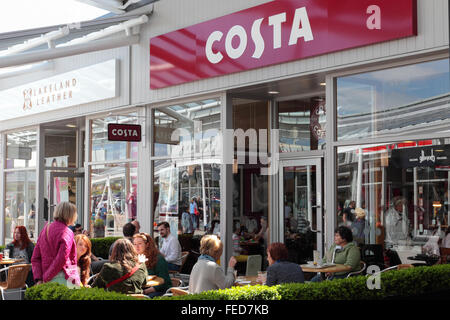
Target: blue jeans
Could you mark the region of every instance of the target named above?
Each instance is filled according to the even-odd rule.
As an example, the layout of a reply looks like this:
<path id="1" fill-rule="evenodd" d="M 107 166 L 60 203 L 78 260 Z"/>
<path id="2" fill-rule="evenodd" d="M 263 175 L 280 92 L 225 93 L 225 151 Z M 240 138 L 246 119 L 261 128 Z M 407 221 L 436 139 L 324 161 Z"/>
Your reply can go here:
<path id="1" fill-rule="evenodd" d="M 161 296 L 165 293 L 156 291 L 154 292 L 152 292 L 145 295 L 150 298 L 151 298 L 159 296 Z"/>
<path id="2" fill-rule="evenodd" d="M 343 279 L 346 278 L 347 274 L 341 275 L 336 275 L 333 274 L 328 278 L 325 280 Z M 318 273 L 309 281 L 314 282 L 319 282 L 323 281 L 323 280 L 320 273 Z"/>
<path id="3" fill-rule="evenodd" d="M 171 271 L 179 271 L 180 269 L 180 265 L 172 264 L 174 263 L 167 263 L 168 267 L 168 270 Z"/>
<path id="4" fill-rule="evenodd" d="M 192 222 L 192 225 L 194 230 L 197 229 L 197 216 L 194 214 L 190 214 Z"/>

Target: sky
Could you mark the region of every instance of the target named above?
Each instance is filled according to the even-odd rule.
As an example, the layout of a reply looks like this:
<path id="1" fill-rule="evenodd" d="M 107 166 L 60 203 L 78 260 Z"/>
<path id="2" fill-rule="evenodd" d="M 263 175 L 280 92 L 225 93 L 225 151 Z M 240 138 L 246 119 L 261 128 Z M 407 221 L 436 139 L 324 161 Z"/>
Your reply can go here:
<path id="1" fill-rule="evenodd" d="M 1 0 L 0 19 L 0 34 L 2 33 L 48 26 L 73 23 L 90 20 L 109 13 L 110 12 L 75 0 L 15 0 L 9 1 Z"/>

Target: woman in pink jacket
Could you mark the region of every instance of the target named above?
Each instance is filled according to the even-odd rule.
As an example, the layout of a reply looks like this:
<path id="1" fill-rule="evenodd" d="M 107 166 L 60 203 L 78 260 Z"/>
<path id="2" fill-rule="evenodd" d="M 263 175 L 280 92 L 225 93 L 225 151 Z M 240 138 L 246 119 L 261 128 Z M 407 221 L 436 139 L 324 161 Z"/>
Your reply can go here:
<path id="1" fill-rule="evenodd" d="M 57 282 L 69 286 L 80 286 L 80 278 L 77 269 L 77 260 L 76 245 L 74 239 L 74 234 L 68 226 L 74 224 L 77 218 L 76 206 L 69 202 L 62 202 L 55 208 L 54 218 L 54 222 L 49 224 L 47 223 L 39 235 L 31 261 L 34 278 L 36 284 L 48 282 Z"/>

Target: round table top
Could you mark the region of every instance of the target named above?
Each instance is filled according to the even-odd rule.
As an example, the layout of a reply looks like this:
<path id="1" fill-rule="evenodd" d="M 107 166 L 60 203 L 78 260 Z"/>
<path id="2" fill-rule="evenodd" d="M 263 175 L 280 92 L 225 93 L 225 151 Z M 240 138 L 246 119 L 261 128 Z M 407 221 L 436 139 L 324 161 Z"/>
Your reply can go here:
<path id="1" fill-rule="evenodd" d="M 4 259 L 0 260 L 0 265 L 9 265 L 17 263 L 24 262 L 24 259 L 13 259 L 9 258 L 11 259 Z"/>
<path id="2" fill-rule="evenodd" d="M 147 276 L 147 280 L 145 288 L 146 287 L 159 286 L 165 282 L 163 278 L 155 276 Z"/>
<path id="3" fill-rule="evenodd" d="M 316 266 L 312 266 L 308 264 L 302 264 L 304 265 L 300 265 L 302 269 L 303 272 L 313 272 L 318 273 L 316 272 L 331 273 L 344 272 L 351 271 L 352 267 L 347 265 L 340 264 L 336 264 L 333 266 L 324 267 Z"/>

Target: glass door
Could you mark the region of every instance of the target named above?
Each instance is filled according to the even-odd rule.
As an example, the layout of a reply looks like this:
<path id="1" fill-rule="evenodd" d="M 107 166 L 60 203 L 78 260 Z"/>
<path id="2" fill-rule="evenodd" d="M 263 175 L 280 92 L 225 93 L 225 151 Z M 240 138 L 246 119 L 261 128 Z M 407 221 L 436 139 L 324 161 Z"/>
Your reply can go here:
<path id="1" fill-rule="evenodd" d="M 301 264 L 313 260 L 313 251 L 316 250 L 323 256 L 323 218 L 322 211 L 322 170 L 321 159 L 306 159 L 304 160 L 298 160 L 284 161 L 281 163 L 279 184 L 280 188 L 280 213 L 282 211 L 284 240 L 289 252 L 289 260 L 293 262 Z"/>
<path id="2" fill-rule="evenodd" d="M 76 223 L 83 225 L 84 199 L 84 173 L 62 172 L 53 171 L 55 172 L 50 172 L 49 199 L 49 206 L 50 212 L 49 221 L 53 221 L 54 210 L 57 204 L 64 201 L 68 201 L 75 204 L 77 207 L 78 218 Z"/>

